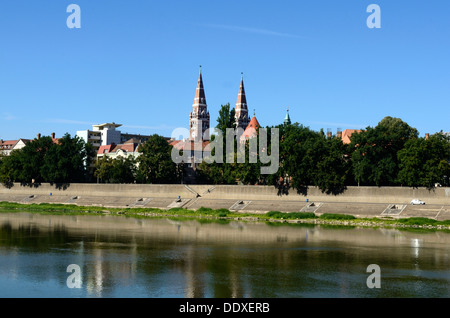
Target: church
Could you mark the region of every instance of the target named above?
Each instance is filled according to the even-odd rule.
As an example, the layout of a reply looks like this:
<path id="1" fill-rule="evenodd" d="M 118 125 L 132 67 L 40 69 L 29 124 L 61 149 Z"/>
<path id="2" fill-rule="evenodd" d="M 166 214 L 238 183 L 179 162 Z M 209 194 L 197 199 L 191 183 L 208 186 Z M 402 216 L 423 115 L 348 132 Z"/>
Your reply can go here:
<path id="1" fill-rule="evenodd" d="M 188 160 L 182 161 L 195 170 L 202 161 L 205 156 L 209 155 L 210 150 L 209 146 L 210 138 L 209 132 L 210 126 L 210 114 L 207 107 L 206 96 L 203 83 L 201 68 L 200 69 L 194 100 L 192 106 L 192 110 L 189 115 L 189 137 L 185 140 L 174 140 L 170 142 L 173 147 L 184 152 L 184 157 Z M 236 128 L 240 128 L 245 131 L 244 135 L 249 138 L 255 135 L 259 124 L 255 116 L 251 120 L 248 113 L 248 109 L 242 73 L 241 74 L 241 80 L 235 107 L 235 116 Z M 189 151 L 189 155 L 185 154 Z"/>
<path id="2" fill-rule="evenodd" d="M 210 137 L 208 131 L 210 127 L 210 115 L 207 108 L 206 98 L 203 83 L 202 73 L 200 68 L 194 100 L 192 107 L 192 111 L 189 116 L 189 139 L 195 142 L 208 141 Z M 245 131 L 251 122 L 249 117 L 242 72 L 241 75 L 241 80 L 236 103 L 235 108 L 235 118 L 236 128 L 241 128 Z M 257 121 L 255 117 L 254 122 Z"/>
<path id="3" fill-rule="evenodd" d="M 187 138 L 182 140 L 171 140 L 170 143 L 179 153 L 184 158 L 180 163 L 186 166 L 194 175 L 198 165 L 202 162 L 205 157 L 209 156 L 211 152 L 210 143 L 210 126 L 211 120 L 207 105 L 206 97 L 201 69 L 200 68 L 194 99 L 192 106 L 192 110 L 189 115 L 189 134 Z M 249 114 L 244 84 L 243 75 L 241 72 L 241 78 L 235 108 L 235 118 L 236 128 L 240 129 L 242 133 L 239 140 L 241 143 L 256 136 L 260 124 L 256 118 L 255 112 L 251 118 Z M 286 113 L 285 124 L 290 124 L 289 113 Z"/>

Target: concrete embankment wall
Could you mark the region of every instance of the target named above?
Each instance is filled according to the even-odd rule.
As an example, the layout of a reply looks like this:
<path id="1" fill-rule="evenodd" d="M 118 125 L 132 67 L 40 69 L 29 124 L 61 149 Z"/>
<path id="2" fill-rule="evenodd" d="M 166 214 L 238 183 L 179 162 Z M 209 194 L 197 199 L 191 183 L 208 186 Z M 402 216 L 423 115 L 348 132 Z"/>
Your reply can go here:
<path id="1" fill-rule="evenodd" d="M 4 200 L 8 197 L 36 195 L 50 197 L 50 193 L 54 196 L 102 197 L 141 198 L 166 198 L 175 199 L 179 197 L 193 199 L 199 196 L 204 199 L 253 200 L 288 201 L 313 202 L 362 203 L 377 203 L 408 204 L 412 199 L 417 198 L 424 201 L 428 204 L 435 204 L 446 205 L 450 204 L 450 188 L 435 188 L 431 190 L 423 188 L 397 187 L 350 187 L 340 195 L 327 195 L 315 187 L 309 187 L 307 196 L 299 194 L 291 188 L 288 195 L 277 196 L 277 188 L 270 186 L 211 185 L 174 185 L 110 184 L 73 184 L 58 188 L 54 185 L 46 184 L 41 184 L 37 186 L 22 186 L 16 183 L 9 189 L 0 184 L 0 200 Z"/>

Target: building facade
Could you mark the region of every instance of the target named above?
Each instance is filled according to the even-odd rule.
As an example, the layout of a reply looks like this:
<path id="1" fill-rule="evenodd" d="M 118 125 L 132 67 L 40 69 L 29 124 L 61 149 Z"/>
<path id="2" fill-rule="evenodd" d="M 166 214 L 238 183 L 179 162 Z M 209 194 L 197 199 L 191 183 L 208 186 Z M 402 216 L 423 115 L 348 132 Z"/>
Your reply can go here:
<path id="1" fill-rule="evenodd" d="M 93 149 L 97 152 L 101 145 L 120 144 L 121 142 L 121 132 L 115 128 L 122 126 L 121 124 L 109 123 L 103 123 L 105 124 L 93 125 L 93 130 L 87 130 L 77 131 L 76 135 L 81 138 L 87 143 L 90 143 L 93 147 Z"/>

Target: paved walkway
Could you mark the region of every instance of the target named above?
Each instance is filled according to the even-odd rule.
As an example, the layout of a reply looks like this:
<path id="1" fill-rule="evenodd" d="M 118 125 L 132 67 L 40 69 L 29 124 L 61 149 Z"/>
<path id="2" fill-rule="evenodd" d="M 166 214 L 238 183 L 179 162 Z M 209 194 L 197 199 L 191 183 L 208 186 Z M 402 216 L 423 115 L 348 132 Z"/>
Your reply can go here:
<path id="1" fill-rule="evenodd" d="M 0 194 L 0 201 L 5 201 L 29 204 L 34 203 L 50 203 L 73 204 L 84 206 L 95 206 L 128 208 L 137 207 L 168 209 L 176 207 L 180 207 L 195 210 L 201 207 L 205 207 L 215 209 L 226 209 L 246 213 L 265 213 L 269 211 L 292 212 L 312 212 L 318 215 L 325 213 L 351 214 L 357 217 L 371 218 L 369 217 L 390 217 L 394 218 L 415 217 L 421 217 L 432 218 L 438 220 L 450 220 L 450 205 L 410 205 L 390 203 L 372 203 L 368 202 L 364 203 L 338 202 L 311 202 L 292 200 L 254 200 L 250 201 L 231 199 L 215 199 L 199 197 L 195 198 L 189 198 L 157 197 L 153 198 L 133 197 L 124 197 L 116 196 L 112 197 L 102 196 L 87 196 L 47 195 L 10 195 Z"/>

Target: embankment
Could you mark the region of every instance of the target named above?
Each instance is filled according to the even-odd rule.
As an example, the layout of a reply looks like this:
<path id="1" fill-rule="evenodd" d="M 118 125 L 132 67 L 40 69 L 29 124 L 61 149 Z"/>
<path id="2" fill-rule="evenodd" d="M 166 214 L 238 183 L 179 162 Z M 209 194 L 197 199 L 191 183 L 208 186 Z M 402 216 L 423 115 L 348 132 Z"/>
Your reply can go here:
<path id="1" fill-rule="evenodd" d="M 307 195 L 298 194 L 294 189 L 290 189 L 289 194 L 278 196 L 276 187 L 270 186 L 212 185 L 199 185 L 107 184 L 78 184 L 74 183 L 61 186 L 45 184 L 23 186 L 15 183 L 10 189 L 0 184 L 0 201 L 6 201 L 24 203 L 58 203 L 112 207 L 150 207 L 166 209 L 174 207 L 181 207 L 191 209 L 196 209 L 202 206 L 216 209 L 221 208 L 246 212 L 265 212 L 273 210 L 286 212 L 303 211 L 318 213 L 347 213 L 364 216 L 372 216 L 383 215 L 396 217 L 413 216 L 420 216 L 445 219 L 450 219 L 450 188 L 435 188 L 430 190 L 423 188 L 395 187 L 350 187 L 341 194 L 335 195 L 322 193 L 317 187 L 309 187 Z M 410 200 L 417 198 L 426 202 L 426 206 L 409 206 Z"/>

